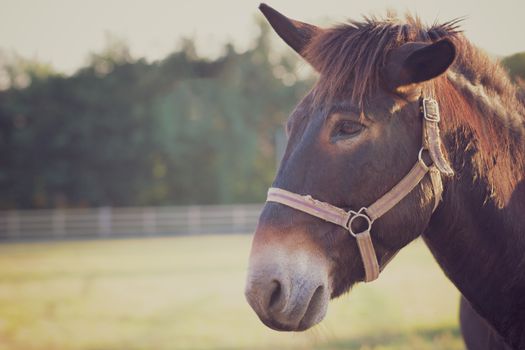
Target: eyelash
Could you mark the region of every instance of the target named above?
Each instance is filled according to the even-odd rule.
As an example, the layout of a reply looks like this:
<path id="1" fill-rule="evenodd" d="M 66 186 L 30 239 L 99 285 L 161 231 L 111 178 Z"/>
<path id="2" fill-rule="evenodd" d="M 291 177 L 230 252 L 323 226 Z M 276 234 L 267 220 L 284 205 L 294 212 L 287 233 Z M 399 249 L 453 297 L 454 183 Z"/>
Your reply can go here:
<path id="1" fill-rule="evenodd" d="M 355 136 L 361 132 L 364 128 L 364 125 L 360 123 L 352 121 L 346 120 L 342 120 L 337 124 L 336 129 L 336 136 L 349 137 Z"/>

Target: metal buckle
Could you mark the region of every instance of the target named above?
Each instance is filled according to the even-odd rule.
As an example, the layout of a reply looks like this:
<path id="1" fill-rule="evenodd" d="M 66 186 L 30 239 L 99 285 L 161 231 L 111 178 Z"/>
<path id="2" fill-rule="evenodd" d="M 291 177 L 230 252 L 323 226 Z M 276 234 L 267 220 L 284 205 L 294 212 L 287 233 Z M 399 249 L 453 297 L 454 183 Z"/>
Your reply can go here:
<path id="1" fill-rule="evenodd" d="M 438 122 L 440 121 L 440 117 L 439 106 L 436 100 L 435 100 L 431 98 L 423 98 L 422 105 L 423 111 L 423 115 L 425 119 L 431 122 Z"/>
<path id="2" fill-rule="evenodd" d="M 349 212 L 352 214 L 346 225 L 346 228 L 352 236 L 356 237 L 360 234 L 362 234 L 371 230 L 371 228 L 373 221 L 366 213 L 366 207 L 362 207 L 358 212 L 352 211 Z M 354 232 L 352 229 L 352 225 L 353 221 L 357 218 L 363 218 L 367 224 L 368 226 L 367 228 L 359 232 Z"/>

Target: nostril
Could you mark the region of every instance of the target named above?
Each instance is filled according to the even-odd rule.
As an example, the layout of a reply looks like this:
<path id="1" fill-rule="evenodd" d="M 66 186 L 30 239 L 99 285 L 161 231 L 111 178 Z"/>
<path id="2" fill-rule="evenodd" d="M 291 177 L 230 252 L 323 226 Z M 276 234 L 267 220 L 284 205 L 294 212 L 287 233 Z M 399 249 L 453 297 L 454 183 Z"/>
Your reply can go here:
<path id="1" fill-rule="evenodd" d="M 313 294 L 309 304 L 309 307 L 318 307 L 318 306 L 322 299 L 322 295 L 324 291 L 324 286 L 318 286 Z"/>
<path id="2" fill-rule="evenodd" d="M 282 290 L 281 284 L 278 280 L 274 280 L 272 281 L 273 287 L 273 289 L 271 293 L 269 302 L 268 307 L 269 308 L 270 308 L 279 302 L 280 297 Z"/>
<path id="3" fill-rule="evenodd" d="M 307 307 L 306 311 L 301 320 L 299 326 L 300 329 L 305 329 L 316 323 L 320 321 L 324 315 L 326 311 L 325 289 L 322 285 L 317 287 L 312 296 Z M 325 311 L 322 311 L 324 307 Z"/>

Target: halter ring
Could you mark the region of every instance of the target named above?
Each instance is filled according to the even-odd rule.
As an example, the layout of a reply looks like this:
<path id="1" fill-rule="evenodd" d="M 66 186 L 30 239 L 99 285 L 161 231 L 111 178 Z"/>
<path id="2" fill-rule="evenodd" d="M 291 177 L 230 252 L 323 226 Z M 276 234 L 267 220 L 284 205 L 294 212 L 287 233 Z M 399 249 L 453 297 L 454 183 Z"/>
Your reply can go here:
<path id="1" fill-rule="evenodd" d="M 366 207 L 363 207 L 357 212 L 352 211 L 350 212 L 352 215 L 348 221 L 346 227 L 350 234 L 355 237 L 366 232 L 370 232 L 373 221 L 366 213 Z M 354 232 L 352 228 L 352 225 L 353 221 L 357 218 L 363 218 L 367 224 L 367 227 L 363 230 L 359 232 Z"/>
<path id="2" fill-rule="evenodd" d="M 424 151 L 428 151 L 429 150 L 424 147 L 421 147 L 418 154 L 418 162 L 426 169 L 430 168 L 433 164 L 433 162 L 429 165 L 426 164 L 422 157 Z"/>

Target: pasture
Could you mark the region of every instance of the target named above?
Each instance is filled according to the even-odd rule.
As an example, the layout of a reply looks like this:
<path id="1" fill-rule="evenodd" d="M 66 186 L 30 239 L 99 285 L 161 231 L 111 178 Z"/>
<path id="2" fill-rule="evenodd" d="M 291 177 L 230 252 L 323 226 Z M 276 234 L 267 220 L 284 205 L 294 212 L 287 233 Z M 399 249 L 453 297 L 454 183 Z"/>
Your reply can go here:
<path id="1" fill-rule="evenodd" d="M 279 333 L 268 329 L 259 321 L 244 299 L 243 293 L 246 265 L 252 235 L 224 235 L 102 240 L 11 243 L 0 245 L 0 350 L 63 349 L 330 349 L 464 349 L 457 323 L 459 294 L 439 270 L 422 241 L 416 241 L 400 253 L 378 280 L 368 285 L 358 285 L 352 292 L 331 303 L 327 317 L 322 324 L 305 333 Z"/>

